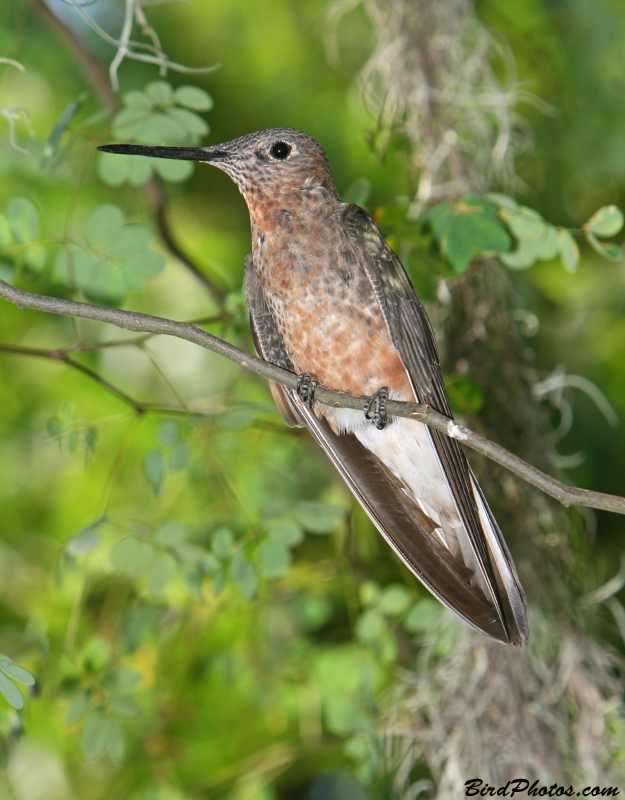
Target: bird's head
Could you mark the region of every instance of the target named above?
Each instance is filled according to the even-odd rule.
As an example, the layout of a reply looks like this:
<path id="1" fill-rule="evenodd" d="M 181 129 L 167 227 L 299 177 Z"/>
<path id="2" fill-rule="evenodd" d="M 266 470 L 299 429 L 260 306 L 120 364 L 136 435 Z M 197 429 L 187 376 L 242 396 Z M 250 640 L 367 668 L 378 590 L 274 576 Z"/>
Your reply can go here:
<path id="1" fill-rule="evenodd" d="M 282 207 L 285 201 L 297 205 L 299 199 L 316 192 L 338 199 L 329 163 L 324 150 L 318 142 L 306 133 L 292 128 L 273 128 L 249 134 L 222 144 L 206 147 L 183 147 L 149 146 L 133 144 L 116 144 L 101 146 L 99 150 L 111 153 L 197 161 L 214 165 L 229 175 L 237 185 L 246 201 L 252 217 L 265 214 L 273 207 Z"/>

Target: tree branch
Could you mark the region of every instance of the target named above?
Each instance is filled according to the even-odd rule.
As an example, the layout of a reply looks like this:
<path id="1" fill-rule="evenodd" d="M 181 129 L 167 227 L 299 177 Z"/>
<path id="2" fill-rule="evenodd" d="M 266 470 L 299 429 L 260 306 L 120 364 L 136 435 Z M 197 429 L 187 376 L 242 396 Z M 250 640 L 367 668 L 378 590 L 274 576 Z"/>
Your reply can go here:
<path id="1" fill-rule="evenodd" d="M 237 363 L 258 375 L 293 389 L 297 389 L 297 375 L 249 354 L 190 323 L 178 322 L 150 315 L 40 295 L 20 290 L 0 280 L 0 296 L 22 309 L 32 309 L 65 316 L 83 318 L 114 325 L 120 328 L 142 333 L 173 336 L 199 345 Z M 567 506 L 576 505 L 625 514 L 625 498 L 568 486 L 542 472 L 500 446 L 424 404 L 390 401 L 386 404 L 389 416 L 418 420 L 465 444 Z M 363 411 L 369 398 L 318 387 L 315 394 L 316 400 L 326 405 Z"/>

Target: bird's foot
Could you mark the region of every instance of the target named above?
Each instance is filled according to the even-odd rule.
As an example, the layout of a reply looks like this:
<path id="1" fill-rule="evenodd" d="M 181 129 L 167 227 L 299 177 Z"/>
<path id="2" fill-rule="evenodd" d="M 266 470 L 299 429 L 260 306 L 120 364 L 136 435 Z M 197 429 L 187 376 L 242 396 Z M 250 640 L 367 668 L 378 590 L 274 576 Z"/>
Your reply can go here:
<path id="1" fill-rule="evenodd" d="M 369 398 L 364 410 L 365 418 L 372 421 L 378 430 L 382 430 L 388 423 L 388 419 L 386 407 L 389 394 L 388 387 L 382 387 Z"/>
<path id="2" fill-rule="evenodd" d="M 308 373 L 303 373 L 298 376 L 296 391 L 300 399 L 312 410 L 314 402 L 315 391 L 319 383 Z"/>

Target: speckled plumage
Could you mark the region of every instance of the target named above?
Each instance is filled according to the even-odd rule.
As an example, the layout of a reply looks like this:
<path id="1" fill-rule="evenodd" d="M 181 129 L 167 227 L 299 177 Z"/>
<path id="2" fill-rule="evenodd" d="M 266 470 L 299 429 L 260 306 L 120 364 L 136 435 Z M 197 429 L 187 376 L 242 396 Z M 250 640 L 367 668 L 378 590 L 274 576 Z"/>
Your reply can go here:
<path id="1" fill-rule="evenodd" d="M 107 146 L 109 151 L 205 161 L 222 169 L 235 181 L 246 201 L 251 218 L 252 251 L 246 263 L 245 286 L 256 347 L 262 357 L 298 373 L 311 373 L 322 385 L 359 395 L 371 395 L 384 386 L 394 399 L 424 401 L 451 417 L 451 413 L 440 370 L 436 345 L 425 311 L 404 269 L 365 210 L 340 202 L 325 153 L 317 141 L 299 130 L 283 128 L 259 132 L 210 148 L 146 148 L 134 145 Z M 417 422 L 398 419 L 379 431 L 359 412 L 316 404 L 311 412 L 295 393 L 273 383 L 271 391 L 286 422 L 305 425 L 330 458 L 385 538 L 419 579 L 445 604 L 476 628 L 506 643 L 524 644 L 528 634 L 524 595 L 503 537 L 457 442 Z"/>

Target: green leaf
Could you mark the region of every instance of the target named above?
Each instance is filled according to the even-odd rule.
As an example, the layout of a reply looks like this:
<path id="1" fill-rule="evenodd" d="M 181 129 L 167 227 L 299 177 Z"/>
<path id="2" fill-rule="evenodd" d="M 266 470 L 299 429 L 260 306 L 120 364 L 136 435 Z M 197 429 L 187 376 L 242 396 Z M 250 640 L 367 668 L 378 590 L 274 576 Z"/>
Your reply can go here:
<path id="1" fill-rule="evenodd" d="M 132 156 L 100 152 L 98 158 L 96 167 L 97 173 L 101 180 L 106 184 L 110 186 L 120 186 L 126 181 L 128 174 L 129 166 L 136 157 Z"/>
<path id="2" fill-rule="evenodd" d="M 119 139 L 126 140 L 140 137 L 144 129 L 145 124 L 149 125 L 150 120 L 152 116 L 150 112 L 138 107 L 133 107 L 129 108 L 125 108 L 116 115 L 112 123 L 112 131 L 114 136 Z"/>
<path id="3" fill-rule="evenodd" d="M 596 252 L 609 260 L 616 261 L 620 260 L 621 256 L 620 248 L 614 243 L 603 243 L 596 237 L 594 233 L 587 229 L 586 234 L 586 239 Z"/>
<path id="4" fill-rule="evenodd" d="M 143 463 L 144 474 L 147 480 L 153 488 L 155 495 L 159 496 L 166 472 L 166 466 L 164 457 L 161 451 L 156 449 L 148 453 Z"/>
<path id="5" fill-rule="evenodd" d="M 165 81 L 156 81 L 148 83 L 145 89 L 145 94 L 158 105 L 167 105 L 172 101 L 173 95 L 173 91 L 171 85 Z"/>
<path id="6" fill-rule="evenodd" d="M 498 204 L 483 196 L 477 195 L 467 195 L 462 197 L 460 203 L 455 207 L 465 213 L 479 212 L 488 216 L 494 217 L 498 210 Z"/>
<path id="7" fill-rule="evenodd" d="M 156 552 L 153 547 L 145 542 L 141 542 L 133 536 L 129 536 L 116 542 L 111 553 L 111 563 L 113 567 L 121 572 L 125 572 L 130 578 L 135 578 L 143 573 L 148 572 L 151 568 Z"/>
<path id="8" fill-rule="evenodd" d="M 6 217 L 2 214 L 0 214 L 0 250 L 6 247 L 12 243 L 12 238 L 10 230 L 9 223 Z"/>
<path id="9" fill-rule="evenodd" d="M 525 206 L 520 206 L 514 211 L 504 209 L 500 212 L 500 216 L 504 220 L 515 236 L 518 240 L 529 239 L 542 239 L 545 235 L 548 225 L 539 213 Z"/>
<path id="10" fill-rule="evenodd" d="M 167 447 L 174 447 L 180 442 L 180 428 L 179 423 L 175 420 L 166 420 L 159 426 L 158 438 L 161 443 L 162 444 Z"/>
<path id="11" fill-rule="evenodd" d="M 258 555 L 258 561 L 260 572 L 267 578 L 278 578 L 284 576 L 288 571 L 291 564 L 292 558 L 290 550 L 283 545 L 276 541 L 268 540 L 259 548 Z"/>
<path id="12" fill-rule="evenodd" d="M 47 261 L 47 250 L 42 244 L 36 243 L 32 243 L 25 248 L 24 255 L 24 264 L 33 275 L 37 276 L 41 274 L 45 268 Z"/>
<path id="13" fill-rule="evenodd" d="M 563 228 L 559 228 L 557 232 L 558 251 L 562 262 L 566 269 L 570 272 L 575 272 L 579 261 L 580 254 L 577 244 L 569 232 Z"/>
<path id="14" fill-rule="evenodd" d="M 161 544 L 167 547 L 173 547 L 180 544 L 186 540 L 187 536 L 187 530 L 185 524 L 178 521 L 168 521 L 159 527 L 155 539 Z"/>
<path id="15" fill-rule="evenodd" d="M 615 261 L 620 261 L 622 257 L 622 252 L 620 247 L 615 243 L 605 243 L 603 246 L 604 252 L 604 256 L 610 260 Z"/>
<path id="16" fill-rule="evenodd" d="M 88 717 L 81 734 L 80 744 L 84 757 L 90 760 L 94 759 L 101 755 L 105 750 L 109 742 L 109 721 L 104 715 L 101 709 L 94 709 Z"/>
<path id="17" fill-rule="evenodd" d="M 321 535 L 326 535 L 332 533 L 341 519 L 345 518 L 345 512 L 342 508 L 314 501 L 303 501 L 296 506 L 295 511 L 298 520 L 303 527 L 309 532 Z"/>
<path id="18" fill-rule="evenodd" d="M 198 559 L 199 565 L 203 573 L 211 575 L 216 573 L 220 568 L 220 563 L 216 557 L 211 553 L 202 551 L 201 548 L 197 548 L 202 553 L 202 557 Z"/>
<path id="19" fill-rule="evenodd" d="M 194 568 L 205 568 L 205 561 L 207 570 L 212 572 L 219 568 L 220 564 L 216 557 L 203 548 L 193 544 L 180 543 L 175 546 L 176 554 L 180 561 L 186 562 L 187 566 Z"/>
<path id="20" fill-rule="evenodd" d="M 152 177 L 153 171 L 153 160 L 148 158 L 137 156 L 130 156 L 131 161 L 127 164 L 126 177 L 128 183 L 133 186 L 141 186 Z"/>
<path id="21" fill-rule="evenodd" d="M 4 260 L 0 260 L 0 280 L 2 280 L 9 284 L 13 284 L 15 280 L 15 265 L 12 263 Z"/>
<path id="22" fill-rule="evenodd" d="M 178 471 L 184 468 L 188 462 L 190 453 L 190 449 L 187 443 L 180 443 L 172 452 L 169 458 L 169 468 L 173 471 Z"/>
<path id="23" fill-rule="evenodd" d="M 397 662 L 398 652 L 397 639 L 393 632 L 389 631 L 376 643 L 376 651 L 378 652 L 380 661 L 385 667 L 391 667 Z"/>
<path id="24" fill-rule="evenodd" d="M 37 238 L 40 230 L 40 217 L 39 212 L 33 201 L 26 197 L 15 197 L 10 200 L 7 209 L 7 216 L 11 234 L 14 240 L 19 243 L 27 243 Z"/>
<path id="25" fill-rule="evenodd" d="M 483 196 L 501 208 L 513 211 L 516 211 L 519 207 L 518 203 L 512 198 L 506 195 L 497 193 L 488 193 Z"/>
<path id="26" fill-rule="evenodd" d="M 409 611 L 403 622 L 404 628 L 410 633 L 421 633 L 427 631 L 442 613 L 442 607 L 434 600 L 427 597 L 416 602 Z"/>
<path id="27" fill-rule="evenodd" d="M 365 178 L 360 178 L 353 182 L 343 194 L 342 199 L 343 203 L 351 203 L 360 206 L 365 206 L 371 194 L 371 184 L 369 180 Z"/>
<path id="28" fill-rule="evenodd" d="M 526 239 L 521 241 L 519 247 L 511 253 L 501 253 L 500 257 L 504 264 L 511 269 L 520 270 L 529 269 L 539 258 L 538 252 L 539 246 L 535 240 Z"/>
<path id="29" fill-rule="evenodd" d="M 396 616 L 404 613 L 407 609 L 410 603 L 410 593 L 406 587 L 399 584 L 392 584 L 383 590 L 377 605 L 380 611 L 384 614 L 390 616 Z"/>
<path id="30" fill-rule="evenodd" d="M 149 587 L 151 592 L 155 594 L 161 594 L 165 589 L 173 576 L 175 569 L 175 563 L 171 555 L 167 553 L 157 553 L 153 560 L 149 572 Z"/>
<path id="31" fill-rule="evenodd" d="M 67 540 L 65 547 L 66 552 L 75 557 L 84 555 L 89 553 L 96 549 L 99 543 L 99 538 L 95 531 L 109 520 L 109 516 L 105 515 L 100 518 Z"/>
<path id="32" fill-rule="evenodd" d="M 2 672 L 0 672 L 0 691 L 8 703 L 14 708 L 18 710 L 22 709 L 24 706 L 24 700 L 22 694 L 12 681 Z"/>
<path id="33" fill-rule="evenodd" d="M 465 269 L 476 254 L 486 252 L 507 252 L 510 248 L 511 242 L 510 237 L 502 224 L 495 217 L 483 212 L 485 201 L 475 202 L 471 205 L 461 202 L 457 204 L 441 203 L 433 209 L 428 218 L 429 225 L 440 245 L 441 251 L 456 273 L 460 273 Z M 466 198 L 472 202 L 475 198 Z"/>
<path id="34" fill-rule="evenodd" d="M 381 590 L 378 584 L 373 581 L 365 581 L 359 588 L 359 599 L 361 604 L 365 606 L 370 605 L 377 604 L 381 594 Z"/>
<path id="35" fill-rule="evenodd" d="M 213 593 L 215 597 L 219 596 L 223 590 L 225 583 L 225 574 L 223 569 L 219 569 L 213 576 Z"/>
<path id="36" fill-rule="evenodd" d="M 557 229 L 551 225 L 547 225 L 544 236 L 536 241 L 536 252 L 539 259 L 544 260 L 553 260 L 558 254 L 558 248 Z"/>
<path id="37" fill-rule="evenodd" d="M 258 577 L 251 562 L 247 558 L 242 550 L 238 550 L 232 559 L 230 566 L 230 574 L 233 581 L 239 588 L 246 599 L 251 600 L 255 597 L 258 586 Z"/>
<path id="38" fill-rule="evenodd" d="M 102 686 L 108 691 L 118 693 L 123 693 L 133 690 L 141 681 L 143 676 L 139 671 L 128 667 L 118 667 L 110 672 L 102 682 Z"/>
<path id="39" fill-rule="evenodd" d="M 186 127 L 180 121 L 168 114 L 160 113 L 152 114 L 145 124 L 145 131 L 141 132 L 141 140 L 148 144 L 152 144 L 164 142 L 171 142 L 180 143 L 185 140 L 187 133 Z M 161 159 L 157 159 L 156 162 L 161 162 Z M 186 162 L 174 162 L 177 163 L 188 163 Z"/>
<path id="40" fill-rule="evenodd" d="M 143 225 L 135 224 L 125 225 L 117 232 L 114 241 L 110 242 L 109 250 L 110 254 L 116 258 L 136 261 L 140 260 L 144 250 L 148 248 L 153 238 L 152 232 Z"/>
<path id="41" fill-rule="evenodd" d="M 256 416 L 254 409 L 247 407 L 238 407 L 230 410 L 220 416 L 219 421 L 220 427 L 232 429 L 241 429 L 249 426 L 254 423 Z"/>
<path id="42" fill-rule="evenodd" d="M 82 290 L 89 298 L 94 297 L 110 303 L 120 303 L 129 291 L 141 289 L 146 278 L 158 275 L 164 268 L 165 260 L 162 255 L 149 249 L 153 236 L 152 232 L 144 226 L 134 224 L 118 226 L 122 219 L 120 210 L 108 204 L 96 210 L 88 224 L 88 235 L 95 250 L 70 245 L 59 252 L 55 261 L 53 275 L 61 283 Z M 107 240 L 108 248 L 103 244 Z"/>
<path id="43" fill-rule="evenodd" d="M 0 654 L 0 668 L 2 668 L 9 665 L 13 663 L 11 659 L 7 656 L 2 654 Z"/>
<path id="44" fill-rule="evenodd" d="M 153 159 L 153 165 L 156 171 L 163 180 L 175 183 L 179 183 L 185 181 L 193 174 L 194 168 L 194 163 L 189 161 L 162 159 Z"/>
<path id="45" fill-rule="evenodd" d="M 66 714 L 65 719 L 66 724 L 71 725 L 78 721 L 88 710 L 90 703 L 90 695 L 87 691 L 80 689 L 75 692 L 69 708 Z"/>
<path id="46" fill-rule="evenodd" d="M 471 414 L 479 412 L 483 406 L 485 399 L 484 392 L 478 383 L 467 375 L 461 374 L 452 374 L 444 377 L 444 381 L 450 401 L 453 413 L 464 414 Z"/>
<path id="47" fill-rule="evenodd" d="M 125 221 L 124 213 L 120 207 L 111 203 L 106 203 L 99 206 L 93 211 L 88 220 L 85 227 L 85 237 L 87 242 L 93 247 L 97 247 L 106 244 L 117 236 Z"/>
<path id="48" fill-rule="evenodd" d="M 212 98 L 207 92 L 200 88 L 195 86 L 186 85 L 176 89 L 174 94 L 176 102 L 181 105 L 196 111 L 209 111 L 214 105 Z"/>
<path id="49" fill-rule="evenodd" d="M 83 663 L 85 668 L 92 673 L 98 673 L 102 671 L 109 662 L 111 657 L 111 649 L 109 643 L 105 640 L 101 638 L 95 638 L 89 642 L 83 653 Z"/>
<path id="50" fill-rule="evenodd" d="M 607 238 L 614 236 L 621 230 L 624 220 L 623 212 L 616 205 L 610 205 L 599 209 L 592 215 L 587 224 L 588 229 L 596 236 Z"/>
<path id="51" fill-rule="evenodd" d="M 54 437 L 59 436 L 62 432 L 62 427 L 60 422 L 57 417 L 51 417 L 46 422 L 46 429 L 50 437 Z"/>
<path id="52" fill-rule="evenodd" d="M 122 99 L 125 106 L 143 111 L 148 113 L 153 107 L 154 103 L 153 98 L 143 92 L 138 90 L 134 90 L 123 95 Z"/>
<path id="53" fill-rule="evenodd" d="M 312 595 L 307 594 L 299 597 L 296 602 L 295 607 L 300 621 L 305 630 L 314 631 L 321 629 L 328 622 L 332 615 L 332 604 L 328 597 L 324 596 Z"/>
<path id="54" fill-rule="evenodd" d="M 514 210 L 504 209 L 499 213 L 519 241 L 519 246 L 516 251 L 503 257 L 503 262 L 512 269 L 525 269 L 539 259 L 548 260 L 555 258 L 558 253 L 558 247 L 557 228 L 547 223 L 537 212 L 527 207 L 521 206 Z"/>
<path id="55" fill-rule="evenodd" d="M 294 521 L 290 520 L 272 520 L 267 525 L 268 532 L 272 539 L 278 543 L 286 547 L 294 547 L 300 544 L 304 539 L 304 532 L 301 525 Z"/>
<path id="56" fill-rule="evenodd" d="M 127 697 L 113 697 L 109 702 L 108 706 L 112 714 L 124 718 L 135 718 L 141 715 L 141 708 L 135 701 Z"/>
<path id="57" fill-rule="evenodd" d="M 353 737 L 347 741 L 342 751 L 350 758 L 358 762 L 366 762 L 372 757 L 372 748 L 370 740 L 365 736 L 360 735 Z"/>
<path id="58" fill-rule="evenodd" d="M 234 536 L 231 530 L 226 527 L 221 527 L 213 532 L 211 539 L 211 548 L 213 552 L 219 559 L 229 555 L 234 541 Z"/>
<path id="59" fill-rule="evenodd" d="M 120 727 L 114 720 L 108 720 L 108 744 L 111 755 L 114 761 L 118 763 L 122 761 L 125 753 L 125 744 L 122 732 Z"/>
<path id="60" fill-rule="evenodd" d="M 63 110 L 60 117 L 53 128 L 43 151 L 43 165 L 46 166 L 50 159 L 54 157 L 58 151 L 62 139 L 65 132 L 84 104 L 88 94 L 84 92 L 75 100 L 70 102 Z"/>
<path id="61" fill-rule="evenodd" d="M 174 108 L 168 109 L 167 114 L 183 127 L 192 138 L 206 136 L 209 132 L 209 126 L 201 117 L 192 111 L 182 108 Z"/>
<path id="62" fill-rule="evenodd" d="M 356 624 L 356 635 L 358 640 L 366 644 L 373 644 L 380 640 L 387 630 L 386 622 L 381 612 L 374 608 L 369 608 L 362 613 L 358 618 Z"/>
<path id="63" fill-rule="evenodd" d="M 326 693 L 323 699 L 323 706 L 325 722 L 329 731 L 338 736 L 343 736 L 361 729 L 367 724 L 358 701 L 353 697 L 346 694 L 333 691 Z"/>
<path id="64" fill-rule="evenodd" d="M 468 213 L 455 220 L 448 233 L 441 243 L 442 252 L 450 263 L 455 272 L 460 273 L 467 267 L 474 255 L 490 251 L 505 252 L 510 249 L 511 242 L 508 234 L 498 221 L 477 213 Z"/>
<path id="65" fill-rule="evenodd" d="M 10 664 L 1 668 L 4 673 L 9 676 L 12 680 L 17 681 L 27 686 L 35 686 L 35 679 L 31 673 L 24 669 L 14 664 Z"/>
<path id="66" fill-rule="evenodd" d="M 114 569 L 134 576 L 140 574 L 148 565 L 145 552 L 140 543 L 134 536 L 127 536 L 117 541 L 113 547 L 111 553 L 111 563 Z"/>

